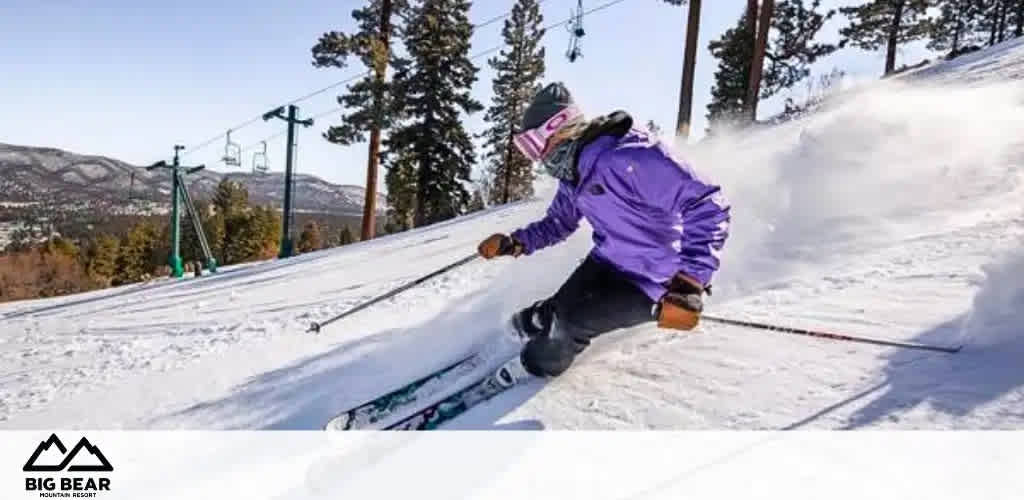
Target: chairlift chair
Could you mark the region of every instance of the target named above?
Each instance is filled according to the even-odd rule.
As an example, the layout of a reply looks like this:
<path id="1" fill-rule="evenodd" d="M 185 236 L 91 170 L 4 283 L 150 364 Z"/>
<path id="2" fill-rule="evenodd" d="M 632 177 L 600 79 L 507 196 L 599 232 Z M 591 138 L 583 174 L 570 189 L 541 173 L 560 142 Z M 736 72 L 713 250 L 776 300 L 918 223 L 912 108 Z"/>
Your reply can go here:
<path id="1" fill-rule="evenodd" d="M 570 34 L 570 40 L 566 55 L 570 62 L 575 62 L 575 60 L 582 56 L 582 52 L 579 46 L 579 40 L 585 35 L 585 31 L 583 27 L 583 16 L 584 12 L 582 0 L 578 0 L 577 10 L 571 12 L 570 20 L 566 25 L 567 30 Z"/>
<path id="2" fill-rule="evenodd" d="M 225 151 L 222 160 L 226 165 L 233 166 L 241 166 L 240 158 L 241 154 L 241 149 L 240 145 L 231 141 L 231 130 L 229 129 L 226 133 L 226 138 Z"/>
<path id="3" fill-rule="evenodd" d="M 254 153 L 253 158 L 252 170 L 254 174 L 266 175 L 268 170 L 267 149 L 266 141 L 261 141 L 262 147 L 262 151 L 258 151 Z"/>

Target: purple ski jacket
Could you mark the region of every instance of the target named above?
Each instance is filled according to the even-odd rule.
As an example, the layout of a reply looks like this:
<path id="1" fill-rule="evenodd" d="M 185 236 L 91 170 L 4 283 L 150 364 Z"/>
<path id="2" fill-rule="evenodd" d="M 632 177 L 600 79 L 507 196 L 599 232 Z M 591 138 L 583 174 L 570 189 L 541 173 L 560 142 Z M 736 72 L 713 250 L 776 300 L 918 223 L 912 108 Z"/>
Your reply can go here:
<path id="1" fill-rule="evenodd" d="M 579 156 L 577 186 L 562 181 L 545 217 L 513 232 L 512 237 L 522 243 L 526 255 L 563 241 L 577 229 L 580 218 L 585 217 L 593 229 L 593 256 L 608 263 L 625 274 L 654 301 L 659 301 L 666 291 L 665 284 L 679 271 L 707 286 L 720 263 L 719 254 L 728 235 L 730 208 L 719 187 L 699 178 L 688 163 L 676 159 L 666 145 L 633 128 L 625 136 L 603 135 L 584 147 Z"/>

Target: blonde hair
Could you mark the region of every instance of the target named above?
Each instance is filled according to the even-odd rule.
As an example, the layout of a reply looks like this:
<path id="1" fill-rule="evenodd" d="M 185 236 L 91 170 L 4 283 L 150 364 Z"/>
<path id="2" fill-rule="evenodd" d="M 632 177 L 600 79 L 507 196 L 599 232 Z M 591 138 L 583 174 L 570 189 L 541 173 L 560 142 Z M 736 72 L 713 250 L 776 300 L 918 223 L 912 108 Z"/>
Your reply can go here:
<path id="1" fill-rule="evenodd" d="M 550 149 L 566 140 L 570 140 L 578 138 L 582 133 L 591 123 L 582 116 L 578 116 L 564 123 L 548 141 L 548 145 L 546 149 Z"/>

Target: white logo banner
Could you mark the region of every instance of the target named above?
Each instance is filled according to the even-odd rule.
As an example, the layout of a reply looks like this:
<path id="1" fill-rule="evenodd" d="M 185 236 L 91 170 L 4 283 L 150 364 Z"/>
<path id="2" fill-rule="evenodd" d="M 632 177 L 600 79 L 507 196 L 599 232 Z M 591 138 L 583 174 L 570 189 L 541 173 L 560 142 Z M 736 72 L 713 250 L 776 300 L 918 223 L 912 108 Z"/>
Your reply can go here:
<path id="1" fill-rule="evenodd" d="M 716 498 L 847 499 L 1018 499 L 1024 491 L 1024 432 L 813 432 L 437 431 L 433 432 L 149 431 L 0 431 L 0 499 L 79 498 L 112 499 L 265 499 L 269 500 L 334 499 L 576 499 L 599 500 Z"/>

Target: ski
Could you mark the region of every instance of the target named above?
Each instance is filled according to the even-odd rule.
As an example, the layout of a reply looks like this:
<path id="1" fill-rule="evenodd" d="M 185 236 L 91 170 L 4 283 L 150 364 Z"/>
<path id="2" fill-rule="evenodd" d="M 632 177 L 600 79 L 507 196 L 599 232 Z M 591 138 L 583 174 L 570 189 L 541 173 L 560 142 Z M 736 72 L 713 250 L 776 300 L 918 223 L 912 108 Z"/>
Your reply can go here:
<path id="1" fill-rule="evenodd" d="M 387 430 L 433 430 L 461 415 L 475 406 L 490 399 L 499 394 L 520 384 L 524 380 L 517 380 L 510 376 L 502 367 L 494 372 L 488 374 L 460 390 L 424 408 L 385 428 Z"/>
<path id="2" fill-rule="evenodd" d="M 420 401 L 429 399 L 450 385 L 442 381 L 452 376 L 456 378 L 470 372 L 480 364 L 481 358 L 478 354 L 472 354 L 383 395 L 341 413 L 330 420 L 324 430 L 365 430 L 379 428 L 379 423 L 394 415 L 396 411 Z"/>

